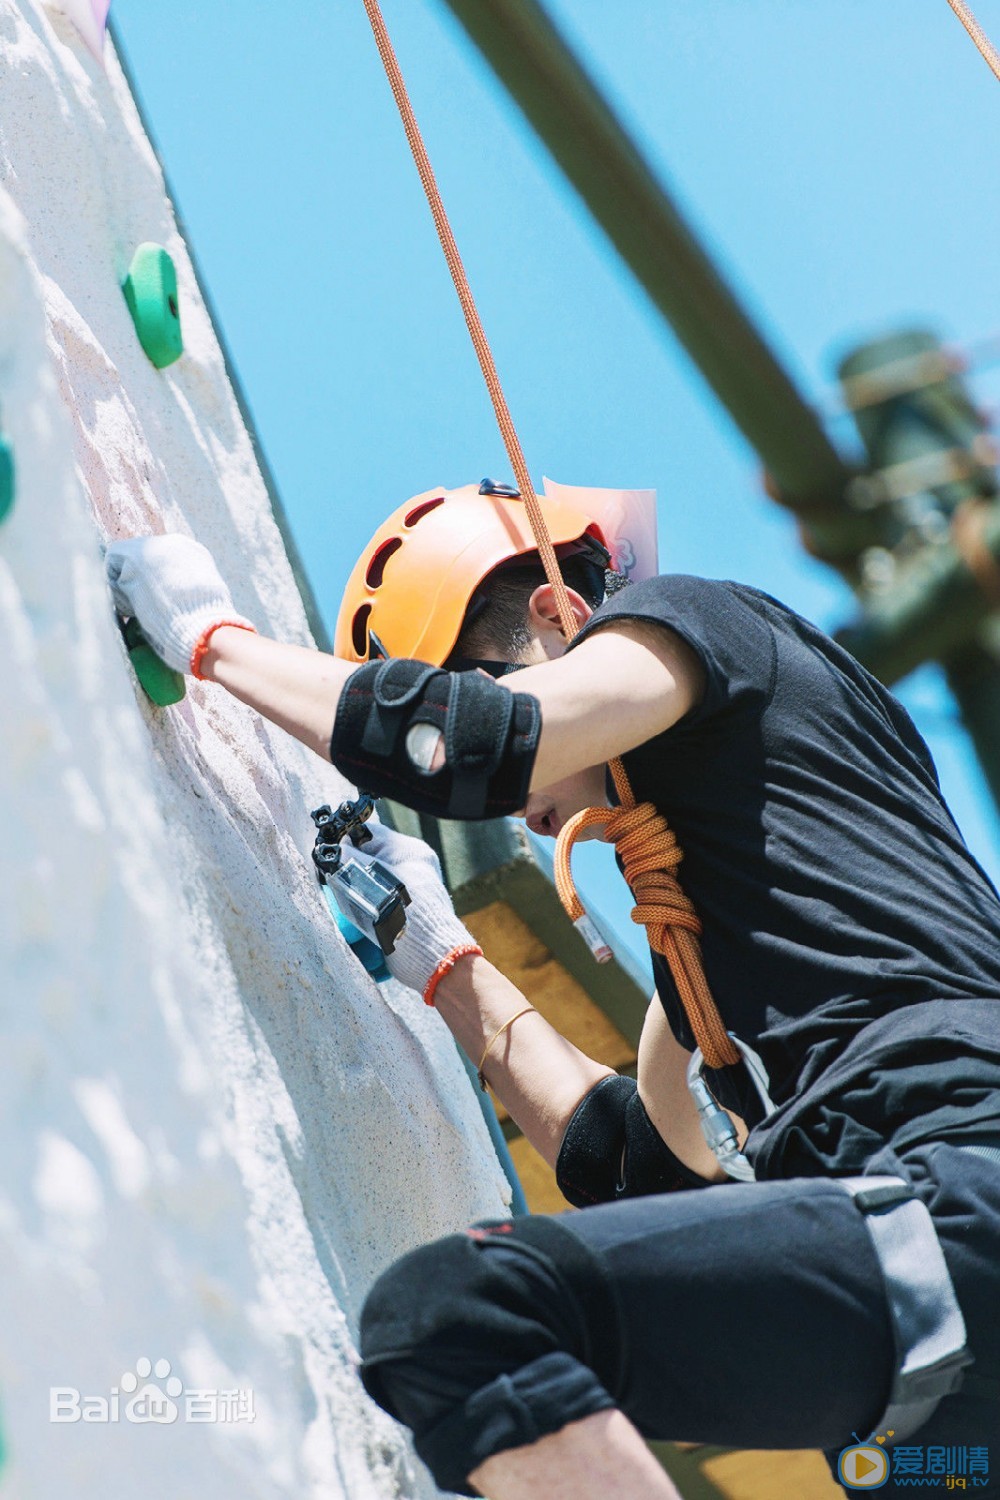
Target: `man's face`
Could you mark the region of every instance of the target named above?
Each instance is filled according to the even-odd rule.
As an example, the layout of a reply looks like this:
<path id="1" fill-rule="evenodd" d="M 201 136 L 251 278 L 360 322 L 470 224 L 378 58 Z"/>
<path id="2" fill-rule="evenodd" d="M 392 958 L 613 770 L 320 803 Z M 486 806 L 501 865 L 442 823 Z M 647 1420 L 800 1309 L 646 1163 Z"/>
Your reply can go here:
<path id="1" fill-rule="evenodd" d="M 587 768 L 545 788 L 534 790 L 530 793 L 523 814 L 525 822 L 531 831 L 543 837 L 556 838 L 564 824 L 576 813 L 592 806 L 603 807 L 609 805 L 606 793 L 605 766 Z M 581 841 L 588 838 L 603 838 L 601 828 L 587 829 L 580 837 Z"/>

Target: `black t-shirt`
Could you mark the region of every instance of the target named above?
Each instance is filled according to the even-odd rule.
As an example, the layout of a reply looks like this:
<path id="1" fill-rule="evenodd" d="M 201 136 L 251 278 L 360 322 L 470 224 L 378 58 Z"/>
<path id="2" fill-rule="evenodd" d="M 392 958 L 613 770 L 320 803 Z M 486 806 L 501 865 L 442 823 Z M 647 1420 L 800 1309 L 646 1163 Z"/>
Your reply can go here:
<path id="1" fill-rule="evenodd" d="M 858 1171 L 877 1148 L 1000 1129 L 1000 898 L 966 847 L 942 797 L 930 753 L 902 706 L 840 646 L 772 598 L 744 585 L 669 574 L 627 587 L 600 607 L 574 644 L 613 619 L 632 619 L 670 627 L 694 649 L 706 674 L 703 700 L 669 730 L 623 757 L 637 800 L 650 800 L 665 814 L 685 854 L 678 874 L 701 919 L 705 973 L 726 1026 L 761 1053 L 778 1111 L 764 1124 L 742 1067 L 708 1075 L 720 1100 L 756 1125 L 746 1146 L 759 1178 Z M 689 1049 L 695 1044 L 665 959 L 652 954 L 657 988 L 674 1034 Z"/>

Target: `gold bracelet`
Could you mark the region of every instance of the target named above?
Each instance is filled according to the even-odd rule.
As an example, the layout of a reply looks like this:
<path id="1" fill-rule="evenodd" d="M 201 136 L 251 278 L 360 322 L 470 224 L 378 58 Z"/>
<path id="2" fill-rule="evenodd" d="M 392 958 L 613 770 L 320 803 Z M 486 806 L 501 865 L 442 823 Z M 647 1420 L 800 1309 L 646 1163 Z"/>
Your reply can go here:
<path id="1" fill-rule="evenodd" d="M 496 1041 L 515 1021 L 528 1012 L 535 1010 L 535 1006 L 529 1005 L 513 1015 L 500 1026 L 490 1039 L 483 1052 L 478 1069 L 478 1078 L 481 1090 L 485 1092 L 487 1088 L 487 1084 L 483 1070 L 487 1058 Z"/>

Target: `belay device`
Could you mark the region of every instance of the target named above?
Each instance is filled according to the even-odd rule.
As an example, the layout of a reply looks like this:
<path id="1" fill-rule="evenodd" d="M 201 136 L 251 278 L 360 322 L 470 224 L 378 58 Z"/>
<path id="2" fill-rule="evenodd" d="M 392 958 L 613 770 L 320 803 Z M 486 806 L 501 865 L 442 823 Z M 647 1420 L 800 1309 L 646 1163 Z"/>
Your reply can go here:
<path id="1" fill-rule="evenodd" d="M 364 825 L 374 810 L 374 800 L 369 797 L 360 797 L 355 801 L 345 800 L 334 813 L 327 804 L 310 813 L 318 831 L 312 855 L 318 875 L 332 907 L 334 901 L 343 918 L 371 945 L 377 945 L 379 957 L 393 952 L 395 942 L 405 927 L 405 907 L 411 902 L 406 886 L 376 859 L 367 864 L 344 858 L 342 843 L 346 837 L 357 848 L 372 840 L 372 832 Z M 376 972 L 363 951 L 358 953 L 367 968 Z M 342 930 L 354 947 L 354 941 L 341 922 Z"/>

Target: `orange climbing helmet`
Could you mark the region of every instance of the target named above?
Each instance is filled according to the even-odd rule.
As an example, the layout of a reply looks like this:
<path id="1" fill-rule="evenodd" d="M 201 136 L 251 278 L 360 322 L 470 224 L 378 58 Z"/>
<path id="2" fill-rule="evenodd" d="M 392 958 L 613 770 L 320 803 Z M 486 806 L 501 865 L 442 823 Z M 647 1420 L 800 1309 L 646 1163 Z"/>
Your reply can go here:
<path id="1" fill-rule="evenodd" d="M 485 480 L 480 486 L 468 485 L 452 490 L 437 488 L 416 496 L 397 509 L 374 534 L 352 571 L 340 606 L 335 635 L 335 654 L 358 663 L 380 655 L 414 658 L 441 666 L 455 646 L 471 597 L 484 578 L 501 564 L 538 549 L 525 508 L 514 490 Z M 576 543 L 606 566 L 609 554 L 601 526 L 589 516 L 557 499 L 538 497 L 556 549 Z"/>

